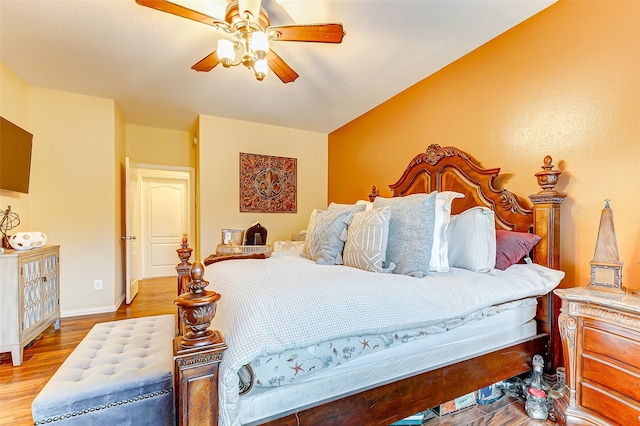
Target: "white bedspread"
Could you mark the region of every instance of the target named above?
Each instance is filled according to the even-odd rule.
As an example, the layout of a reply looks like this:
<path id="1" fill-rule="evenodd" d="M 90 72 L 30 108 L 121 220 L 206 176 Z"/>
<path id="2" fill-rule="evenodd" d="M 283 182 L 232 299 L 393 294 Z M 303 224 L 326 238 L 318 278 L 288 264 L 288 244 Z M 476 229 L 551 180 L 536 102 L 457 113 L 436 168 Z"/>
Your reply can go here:
<path id="1" fill-rule="evenodd" d="M 287 349 L 304 347 L 330 339 L 361 334 L 383 333 L 435 324 L 447 319 L 465 315 L 485 307 L 518 299 L 546 294 L 558 285 L 565 273 L 536 265 L 515 265 L 504 271 L 495 270 L 490 273 L 477 273 L 452 267 L 449 273 L 433 273 L 423 279 L 392 274 L 379 274 L 348 267 L 319 265 L 300 257 L 297 251 L 277 251 L 267 260 L 237 260 L 212 264 L 206 270 L 205 279 L 210 281 L 209 289 L 222 294 L 213 326 L 221 331 L 228 347 L 220 367 L 219 404 L 220 425 L 236 425 L 239 396 L 237 371 L 257 356 L 279 353 Z"/>

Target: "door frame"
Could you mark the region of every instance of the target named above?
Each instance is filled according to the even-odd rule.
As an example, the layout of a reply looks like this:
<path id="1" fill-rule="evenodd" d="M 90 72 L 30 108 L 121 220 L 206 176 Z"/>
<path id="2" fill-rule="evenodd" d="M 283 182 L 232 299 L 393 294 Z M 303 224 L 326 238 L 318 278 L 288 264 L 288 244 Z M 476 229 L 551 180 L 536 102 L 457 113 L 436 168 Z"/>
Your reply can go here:
<path id="1" fill-rule="evenodd" d="M 143 177 L 150 178 L 168 178 L 175 177 L 175 172 L 184 172 L 188 173 L 188 203 L 187 201 L 189 224 L 188 235 L 190 242 L 190 246 L 194 244 L 190 241 L 196 237 L 195 221 L 196 203 L 195 178 L 195 168 L 191 167 L 175 166 L 168 166 L 138 163 L 131 163 L 130 165 L 132 176 L 133 174 L 136 178 L 141 188 L 141 183 Z M 139 208 L 137 218 L 130 218 L 136 221 L 139 234 L 138 241 L 145 241 L 144 236 L 145 228 L 142 224 L 142 216 Z M 139 249 L 137 255 L 138 265 L 142 265 L 142 249 Z M 140 205 L 140 199 L 142 191 L 138 191 L 138 205 Z M 177 266 L 180 262 L 176 254 L 176 264 Z M 176 249 L 180 248 L 176 245 Z"/>

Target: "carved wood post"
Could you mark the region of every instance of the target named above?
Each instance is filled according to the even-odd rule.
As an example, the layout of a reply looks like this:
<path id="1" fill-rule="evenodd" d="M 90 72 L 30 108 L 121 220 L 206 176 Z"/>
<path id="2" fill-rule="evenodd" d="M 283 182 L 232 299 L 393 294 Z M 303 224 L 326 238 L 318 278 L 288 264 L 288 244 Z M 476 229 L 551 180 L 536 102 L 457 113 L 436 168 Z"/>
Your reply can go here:
<path id="1" fill-rule="evenodd" d="M 571 316 L 569 307 L 562 306 L 562 311 L 559 317 L 559 328 L 562 339 L 563 348 L 568 358 L 565 363 L 566 379 L 566 388 L 563 392 L 563 402 L 568 406 L 572 408 L 576 408 L 576 369 L 577 365 L 576 352 L 573 348 L 576 344 L 576 339 L 577 321 L 576 317 Z"/>
<path id="2" fill-rule="evenodd" d="M 192 265 L 189 260 L 191 256 L 193 249 L 188 246 L 188 240 L 185 233 L 182 238 L 181 248 L 176 250 L 177 251 L 180 262 L 175 268 L 177 272 L 177 294 L 178 296 L 188 291 L 186 284 L 190 279 L 190 270 Z M 177 335 L 183 335 L 185 331 L 182 321 L 177 321 Z M 178 318 L 181 318 L 182 314 L 180 306 L 178 309 Z"/>
<path id="3" fill-rule="evenodd" d="M 180 260 L 180 264 L 175 267 L 178 275 L 177 282 L 177 295 L 180 295 L 189 289 L 185 286 L 190 279 L 190 270 L 192 265 L 190 261 L 189 262 L 193 249 L 188 246 L 188 240 L 186 235 L 183 235 L 182 239 L 181 248 L 176 250 L 177 253 Z"/>
<path id="4" fill-rule="evenodd" d="M 534 206 L 534 232 L 543 238 L 534 249 L 534 263 L 560 270 L 560 207 L 566 195 L 558 192 L 553 189 L 561 172 L 553 169 L 552 158 L 547 155 L 544 159 L 543 170 L 535 174 L 542 190 L 536 194 L 529 196 Z M 539 305 L 539 309 L 546 309 L 544 313 L 539 312 L 537 316 L 546 318 L 543 331 L 549 334 L 549 352 L 545 361 L 545 371 L 550 374 L 555 374 L 555 368 L 562 365 L 562 349 L 560 344 L 559 331 L 557 327 L 552 328 L 550 324 L 555 324 L 559 314 L 560 303 L 557 297 L 551 292 L 546 296 L 547 300 L 546 307 Z"/>
<path id="5" fill-rule="evenodd" d="M 185 334 L 174 339 L 174 353 L 175 367 L 174 376 L 178 425 L 209 425 L 214 426 L 218 424 L 218 376 L 219 364 L 226 346 L 219 331 L 209 329 L 210 324 L 216 313 L 216 305 L 221 296 L 217 292 L 204 290 L 208 283 L 204 278 L 204 266 L 199 262 L 194 262 L 190 271 L 190 280 L 186 285 L 189 291 L 176 298 L 173 302 L 179 307 L 180 321 L 184 325 Z"/>

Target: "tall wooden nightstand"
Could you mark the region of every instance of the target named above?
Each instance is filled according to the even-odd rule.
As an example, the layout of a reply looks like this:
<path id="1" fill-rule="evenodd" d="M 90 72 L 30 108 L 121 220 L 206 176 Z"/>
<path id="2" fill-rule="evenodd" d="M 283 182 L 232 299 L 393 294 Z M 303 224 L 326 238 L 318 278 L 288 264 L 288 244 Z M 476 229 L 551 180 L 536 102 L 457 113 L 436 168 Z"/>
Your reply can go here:
<path id="1" fill-rule="evenodd" d="M 592 291 L 580 288 L 554 290 L 562 300 L 562 305 L 559 324 L 563 347 L 567 381 L 563 398 L 556 401 L 556 412 L 560 425 L 640 425 L 640 296 Z"/>

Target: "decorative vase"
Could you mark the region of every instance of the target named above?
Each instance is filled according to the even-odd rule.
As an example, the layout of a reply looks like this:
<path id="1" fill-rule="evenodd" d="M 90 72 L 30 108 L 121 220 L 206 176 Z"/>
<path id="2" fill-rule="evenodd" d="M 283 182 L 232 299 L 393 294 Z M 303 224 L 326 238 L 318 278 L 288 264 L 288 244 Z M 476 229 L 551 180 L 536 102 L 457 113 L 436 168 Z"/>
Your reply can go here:
<path id="1" fill-rule="evenodd" d="M 31 232 L 32 235 L 36 242 L 36 247 L 41 247 L 45 245 L 47 241 L 47 237 L 44 233 L 36 231 L 37 232 Z"/>
<path id="2" fill-rule="evenodd" d="M 44 233 L 40 232 L 19 232 L 9 237 L 9 244 L 16 250 L 28 250 L 34 248 L 40 247 L 45 245 L 47 241 L 47 237 Z"/>
<path id="3" fill-rule="evenodd" d="M 530 418 L 538 420 L 546 420 L 548 416 L 547 397 L 545 392 L 541 389 L 533 388 L 529 388 L 526 396 L 525 409 Z"/>

